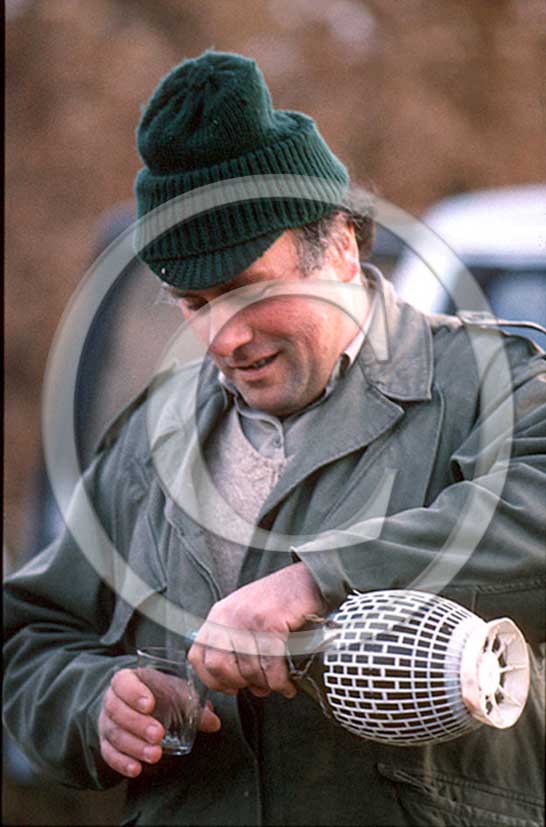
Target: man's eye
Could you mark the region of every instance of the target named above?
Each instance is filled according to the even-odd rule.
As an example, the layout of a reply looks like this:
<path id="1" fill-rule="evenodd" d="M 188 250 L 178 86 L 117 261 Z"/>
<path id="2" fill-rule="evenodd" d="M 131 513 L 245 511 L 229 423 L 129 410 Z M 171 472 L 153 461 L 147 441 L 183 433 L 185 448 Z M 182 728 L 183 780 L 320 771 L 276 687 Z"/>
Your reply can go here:
<path id="1" fill-rule="evenodd" d="M 207 302 L 200 300 L 192 300 L 185 298 L 181 300 L 184 308 L 186 310 L 189 312 L 196 312 L 200 310 L 206 306 Z"/>

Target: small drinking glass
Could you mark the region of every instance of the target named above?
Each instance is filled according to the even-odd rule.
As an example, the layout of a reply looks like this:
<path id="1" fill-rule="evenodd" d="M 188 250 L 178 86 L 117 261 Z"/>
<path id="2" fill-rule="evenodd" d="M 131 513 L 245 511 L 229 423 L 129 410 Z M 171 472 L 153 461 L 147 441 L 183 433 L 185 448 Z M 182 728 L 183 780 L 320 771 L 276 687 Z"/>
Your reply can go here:
<path id="1" fill-rule="evenodd" d="M 204 706 L 207 688 L 198 678 L 187 659 L 187 652 L 183 649 L 176 649 L 164 647 L 147 647 L 137 649 L 137 665 L 136 672 L 140 680 L 150 689 L 155 699 L 155 704 L 152 714 L 164 727 L 165 733 L 161 746 L 164 753 L 172 755 L 184 755 L 191 752 Z"/>

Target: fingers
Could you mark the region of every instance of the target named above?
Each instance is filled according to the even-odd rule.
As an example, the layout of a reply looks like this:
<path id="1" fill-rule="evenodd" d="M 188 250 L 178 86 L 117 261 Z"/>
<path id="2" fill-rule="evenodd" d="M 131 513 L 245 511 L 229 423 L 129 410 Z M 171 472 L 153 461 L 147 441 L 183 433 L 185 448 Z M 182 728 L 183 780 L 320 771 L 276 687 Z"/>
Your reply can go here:
<path id="1" fill-rule="evenodd" d="M 200 679 L 210 688 L 233 695 L 244 687 L 249 687 L 254 694 L 263 696 L 272 690 L 293 698 L 297 691 L 289 676 L 285 656 L 285 642 L 290 634 L 305 625 L 307 615 L 322 611 L 325 607 L 321 593 L 304 563 L 300 562 L 285 567 L 269 575 L 240 587 L 214 604 L 189 653 L 189 659 Z"/>
<path id="2" fill-rule="evenodd" d="M 99 718 L 99 731 L 101 755 L 108 765 L 121 774 L 129 778 L 137 777 L 142 771 L 143 763 L 154 764 L 158 762 L 162 755 L 161 741 L 165 733 L 164 726 L 149 714 L 154 709 L 156 701 L 152 693 L 139 678 L 136 671 L 125 669 L 115 674 L 105 693 Z M 198 726 L 200 731 L 212 733 L 220 729 L 221 721 L 215 713 L 211 702 L 207 701 Z"/>
<path id="3" fill-rule="evenodd" d="M 189 658 L 191 664 L 201 681 L 212 690 L 224 692 L 229 695 L 234 695 L 248 684 L 238 669 L 236 654 L 232 651 L 196 642 L 190 651 Z"/>
<path id="4" fill-rule="evenodd" d="M 264 696 L 270 693 L 271 689 L 268 683 L 267 677 L 263 669 L 258 646 L 258 642 L 254 633 L 245 636 L 233 632 L 230 636 L 236 663 L 240 674 L 245 681 L 247 686 L 252 687 L 253 692 L 259 696 Z M 245 643 L 250 651 L 245 652 Z"/>
<path id="5" fill-rule="evenodd" d="M 128 778 L 133 778 L 139 775 L 142 770 L 142 765 L 139 761 L 132 760 L 115 749 L 108 741 L 101 739 L 101 754 L 103 759 L 109 766 L 120 774 Z"/>
<path id="6" fill-rule="evenodd" d="M 211 701 L 207 700 L 201 716 L 198 728 L 201 732 L 212 733 L 217 732 L 221 727 L 221 722 L 219 717 L 215 713 Z"/>
<path id="7" fill-rule="evenodd" d="M 160 760 L 162 752 L 160 745 L 164 732 L 162 725 L 149 714 L 145 714 L 144 709 L 149 713 L 153 708 L 155 701 L 152 695 L 131 670 L 122 670 L 114 676 L 104 696 L 102 708 L 99 717 L 99 730 L 101 754 L 108 765 L 126 777 L 136 777 L 142 770 L 142 762 L 153 764 Z"/>
<path id="8" fill-rule="evenodd" d="M 255 633 L 252 637 L 255 654 L 251 655 L 235 650 L 236 660 L 240 673 L 245 679 L 252 693 L 259 697 L 263 697 L 273 691 L 278 692 L 289 698 L 294 697 L 296 690 L 289 678 L 285 655 L 285 641 L 279 637 L 271 634 Z M 236 647 L 239 641 L 232 635 L 233 642 Z"/>
<path id="9" fill-rule="evenodd" d="M 203 660 L 206 667 L 213 676 L 225 686 L 238 688 L 251 687 L 254 694 L 260 697 L 266 697 L 271 691 L 261 664 L 256 637 L 253 632 L 240 631 L 231 629 L 228 634 L 230 652 L 226 653 L 225 650 L 209 647 L 205 651 Z"/>
<path id="10" fill-rule="evenodd" d="M 103 704 L 103 708 L 112 726 L 120 728 L 130 733 L 143 741 L 153 744 L 158 743 L 164 735 L 164 729 L 161 723 L 151 716 L 139 712 L 130 706 L 116 694 L 113 682 L 106 692 Z"/>
<path id="11" fill-rule="evenodd" d="M 115 724 L 105 715 L 102 721 L 101 753 L 108 764 L 115 770 L 128 777 L 134 777 L 142 771 L 142 762 L 153 764 L 160 760 L 162 753 L 161 747 L 157 744 L 152 744 L 134 735 L 122 727 Z"/>
<path id="12" fill-rule="evenodd" d="M 134 709 L 144 713 L 152 713 L 155 703 L 155 699 L 152 692 L 138 677 L 135 671 L 130 669 L 123 669 L 116 673 L 112 679 L 111 683 L 111 687 L 115 694 L 128 705 Z"/>
<path id="13" fill-rule="evenodd" d="M 286 648 L 284 640 L 272 635 L 259 634 L 257 637 L 257 643 L 259 654 L 260 667 L 265 678 L 267 684 L 271 691 L 279 692 L 288 698 L 292 698 L 297 694 L 297 690 L 294 684 L 290 681 L 289 676 L 286 658 Z"/>
<path id="14" fill-rule="evenodd" d="M 251 692 L 259 697 L 265 697 L 272 691 L 279 692 L 288 698 L 294 697 L 297 692 L 296 688 L 289 678 L 285 655 L 285 641 L 279 636 L 268 633 L 258 634 L 235 629 L 227 629 L 216 623 L 210 623 L 203 626 L 189 653 L 189 660 L 201 680 L 211 689 L 233 695 L 245 687 L 249 687 Z"/>
<path id="15" fill-rule="evenodd" d="M 248 679 L 240 672 L 239 655 L 250 645 L 255 652 L 255 645 L 251 634 L 228 629 L 221 624 L 212 622 L 203 625 L 189 653 L 188 658 L 193 668 L 203 683 L 211 689 L 230 695 L 234 695 L 241 689 L 248 685 Z M 232 635 L 238 635 L 234 646 Z"/>

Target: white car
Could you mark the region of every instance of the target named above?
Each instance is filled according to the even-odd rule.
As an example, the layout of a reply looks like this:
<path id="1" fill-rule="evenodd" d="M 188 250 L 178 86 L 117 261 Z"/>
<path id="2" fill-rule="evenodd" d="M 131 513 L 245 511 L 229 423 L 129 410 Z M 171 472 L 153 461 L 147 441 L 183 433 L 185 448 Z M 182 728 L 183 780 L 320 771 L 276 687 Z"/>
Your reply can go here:
<path id="1" fill-rule="evenodd" d="M 533 338 L 542 348 L 546 347 L 546 332 L 540 327 L 546 325 L 546 186 L 531 185 L 519 187 L 478 191 L 442 199 L 422 216 L 422 222 L 446 244 L 443 257 L 431 235 L 429 244 L 435 272 L 426 264 L 427 241 L 420 245 L 420 257 L 406 247 L 392 274 L 392 280 L 402 298 L 426 313 L 473 311 L 489 313 L 499 319 L 529 321 L 531 325 L 516 331 Z"/>

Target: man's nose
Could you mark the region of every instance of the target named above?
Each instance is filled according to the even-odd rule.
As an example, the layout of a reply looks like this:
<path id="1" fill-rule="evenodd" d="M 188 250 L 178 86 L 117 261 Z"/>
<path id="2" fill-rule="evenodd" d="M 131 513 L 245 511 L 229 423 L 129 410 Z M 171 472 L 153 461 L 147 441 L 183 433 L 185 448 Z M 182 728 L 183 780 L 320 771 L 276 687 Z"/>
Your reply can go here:
<path id="1" fill-rule="evenodd" d="M 211 354 L 224 358 L 228 357 L 238 348 L 250 342 L 253 336 L 252 328 L 244 311 L 238 310 L 228 300 L 212 304 L 208 311 L 208 349 Z"/>

